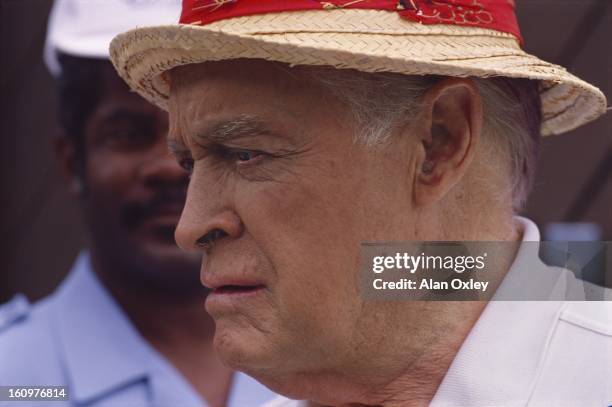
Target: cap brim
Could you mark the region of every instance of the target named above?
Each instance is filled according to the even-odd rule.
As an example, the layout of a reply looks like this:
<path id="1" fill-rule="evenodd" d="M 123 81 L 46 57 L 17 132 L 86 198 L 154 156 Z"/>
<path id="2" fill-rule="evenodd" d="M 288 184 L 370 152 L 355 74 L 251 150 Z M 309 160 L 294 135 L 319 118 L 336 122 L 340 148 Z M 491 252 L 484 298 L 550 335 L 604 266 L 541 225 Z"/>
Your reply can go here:
<path id="1" fill-rule="evenodd" d="M 462 77 L 483 77 L 501 76 L 542 81 L 541 92 L 543 116 L 542 135 L 557 134 L 571 130 L 600 116 L 606 109 L 606 98 L 600 90 L 571 74 L 561 67 L 544 61 L 523 51 L 511 35 L 478 28 L 447 25 L 425 25 L 403 20 L 394 13 L 368 10 L 340 10 L 333 12 L 308 11 L 233 18 L 204 26 L 194 25 L 176 25 L 141 28 L 119 35 L 111 42 L 110 56 L 120 76 L 124 78 L 131 88 L 162 109 L 167 109 L 169 87 L 161 74 L 175 67 L 188 64 L 243 58 L 262 59 L 296 65 L 319 65 L 370 72 L 392 72 L 410 75 L 424 75 L 429 74 Z M 358 24 L 350 24 L 349 18 L 354 18 Z"/>

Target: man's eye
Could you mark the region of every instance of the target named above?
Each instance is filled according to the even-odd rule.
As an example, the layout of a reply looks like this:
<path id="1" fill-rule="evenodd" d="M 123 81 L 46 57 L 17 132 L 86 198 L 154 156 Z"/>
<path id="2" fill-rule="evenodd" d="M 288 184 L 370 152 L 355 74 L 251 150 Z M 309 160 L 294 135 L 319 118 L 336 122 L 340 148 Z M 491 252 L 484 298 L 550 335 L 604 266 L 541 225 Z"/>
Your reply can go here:
<path id="1" fill-rule="evenodd" d="M 181 168 L 190 173 L 193 171 L 194 164 L 194 160 L 191 158 L 187 158 L 187 157 L 179 160 L 179 164 Z"/>
<path id="2" fill-rule="evenodd" d="M 120 149 L 129 150 L 149 147 L 155 143 L 157 139 L 156 133 L 148 129 L 126 128 L 122 129 L 115 129 L 111 130 L 103 137 L 102 141 L 108 145 L 115 149 Z"/>
<path id="3" fill-rule="evenodd" d="M 237 150 L 239 151 L 235 151 L 235 155 L 240 162 L 247 162 L 253 160 L 259 156 L 261 155 L 261 153 L 253 151 L 245 150 Z"/>

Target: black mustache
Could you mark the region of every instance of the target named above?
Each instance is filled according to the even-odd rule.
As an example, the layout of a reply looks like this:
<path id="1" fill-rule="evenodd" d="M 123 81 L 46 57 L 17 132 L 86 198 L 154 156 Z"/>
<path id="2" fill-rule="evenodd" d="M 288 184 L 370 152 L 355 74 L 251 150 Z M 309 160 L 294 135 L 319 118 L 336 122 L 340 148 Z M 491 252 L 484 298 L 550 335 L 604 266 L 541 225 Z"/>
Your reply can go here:
<path id="1" fill-rule="evenodd" d="M 159 191 L 153 196 L 147 200 L 133 201 L 128 202 L 122 206 L 120 213 L 121 220 L 123 224 L 130 228 L 138 227 L 144 221 L 150 217 L 160 213 L 165 206 L 174 206 L 183 207 L 186 199 L 186 190 L 164 189 Z"/>

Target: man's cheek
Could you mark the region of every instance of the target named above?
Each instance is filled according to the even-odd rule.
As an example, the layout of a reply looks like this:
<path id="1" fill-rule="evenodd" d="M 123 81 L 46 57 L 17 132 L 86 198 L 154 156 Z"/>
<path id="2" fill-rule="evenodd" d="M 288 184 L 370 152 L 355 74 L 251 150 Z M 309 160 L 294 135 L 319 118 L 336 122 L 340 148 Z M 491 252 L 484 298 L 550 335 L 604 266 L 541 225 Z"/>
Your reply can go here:
<path id="1" fill-rule="evenodd" d="M 244 212 L 245 216 L 257 221 L 271 221 L 275 223 L 290 224 L 303 226 L 319 222 L 325 218 L 313 215 L 321 215 L 323 211 L 320 192 L 307 180 L 301 179 L 293 182 L 253 182 L 247 183 L 236 189 L 234 197 L 237 211 Z"/>
<path id="2" fill-rule="evenodd" d="M 118 187 L 134 182 L 138 179 L 142 165 L 142 159 L 139 157 L 115 152 L 100 148 L 91 150 L 87 158 L 87 165 L 86 169 L 90 177 L 94 178 L 101 184 L 112 185 Z"/>
<path id="3" fill-rule="evenodd" d="M 294 264 L 295 268 L 285 273 L 281 273 L 276 293 L 281 314 L 287 319 L 299 323 L 299 328 L 319 333 L 323 327 L 327 327 L 329 321 L 347 312 L 347 308 L 352 306 L 352 290 L 348 289 L 343 277 L 337 275 L 338 270 L 329 269 L 316 262 L 316 253 L 312 263 L 299 267 L 299 264 Z"/>

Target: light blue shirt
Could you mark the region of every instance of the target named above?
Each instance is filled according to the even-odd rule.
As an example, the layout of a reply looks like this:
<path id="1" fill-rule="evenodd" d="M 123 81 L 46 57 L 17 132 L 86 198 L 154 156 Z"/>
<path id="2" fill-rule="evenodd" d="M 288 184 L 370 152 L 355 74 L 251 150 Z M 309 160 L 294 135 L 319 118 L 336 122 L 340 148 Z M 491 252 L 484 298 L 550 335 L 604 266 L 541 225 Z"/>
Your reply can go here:
<path id="1" fill-rule="evenodd" d="M 43 386 L 56 385 L 69 386 L 69 402 L 34 403 L 30 402 L 0 402 L 0 406 L 12 405 L 25 407 L 28 403 L 40 406 L 147 407 L 205 407 L 206 403 L 174 366 L 152 347 L 138 332 L 92 271 L 88 254 L 81 254 L 68 277 L 53 294 L 30 308 L 21 296 L 9 305 L 0 308 L 0 385 Z M 257 406 L 273 398 L 275 394 L 245 374 L 238 373 L 234 375 L 228 407 L 248 407 Z"/>

